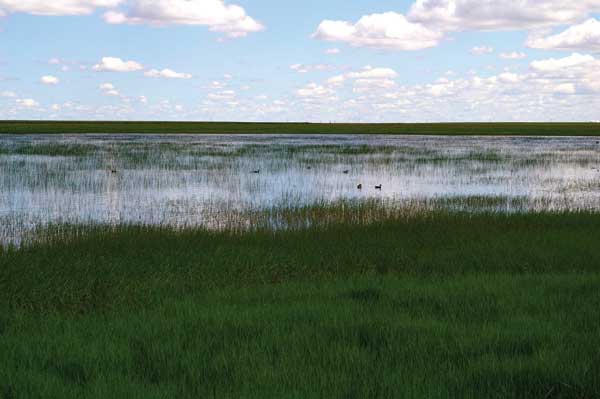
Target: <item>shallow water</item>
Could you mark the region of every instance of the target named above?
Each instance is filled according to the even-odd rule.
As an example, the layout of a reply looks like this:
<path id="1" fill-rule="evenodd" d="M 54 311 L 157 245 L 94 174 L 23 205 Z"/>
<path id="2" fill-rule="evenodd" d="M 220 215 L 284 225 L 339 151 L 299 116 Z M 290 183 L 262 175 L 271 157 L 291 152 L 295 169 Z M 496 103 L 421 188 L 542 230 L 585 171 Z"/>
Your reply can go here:
<path id="1" fill-rule="evenodd" d="M 460 199 L 477 196 L 480 204 L 490 197 L 495 211 L 510 211 L 516 207 L 527 210 L 551 210 L 600 209 L 600 145 L 595 138 L 460 137 L 404 136 L 248 136 L 206 135 L 199 136 L 107 135 L 20 136 L 0 136 L 0 243 L 18 243 L 25 235 L 39 227 L 51 224 L 136 223 L 166 225 L 220 227 L 229 215 L 275 208 L 329 203 L 341 200 L 379 200 L 387 206 L 398 206 L 403 203 L 455 199 L 449 203 L 468 210 L 471 202 Z"/>

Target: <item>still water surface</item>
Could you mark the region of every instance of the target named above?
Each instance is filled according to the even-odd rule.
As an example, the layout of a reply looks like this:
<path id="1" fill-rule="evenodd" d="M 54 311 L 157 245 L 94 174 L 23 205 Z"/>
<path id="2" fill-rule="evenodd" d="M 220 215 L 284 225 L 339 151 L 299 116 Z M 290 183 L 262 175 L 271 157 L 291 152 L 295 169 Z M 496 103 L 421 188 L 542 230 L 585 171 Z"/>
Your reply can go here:
<path id="1" fill-rule="evenodd" d="M 455 199 L 455 205 L 466 197 L 496 198 L 494 211 L 510 211 L 518 204 L 519 209 L 531 210 L 600 209 L 600 145 L 596 138 L 456 137 L 388 136 L 318 136 L 136 135 L 0 136 L 0 243 L 17 242 L 28 232 L 48 224 L 133 223 L 185 226 L 210 226 L 221 215 L 279 207 L 292 207 L 345 200 L 378 200 L 392 207 L 405 202 Z"/>

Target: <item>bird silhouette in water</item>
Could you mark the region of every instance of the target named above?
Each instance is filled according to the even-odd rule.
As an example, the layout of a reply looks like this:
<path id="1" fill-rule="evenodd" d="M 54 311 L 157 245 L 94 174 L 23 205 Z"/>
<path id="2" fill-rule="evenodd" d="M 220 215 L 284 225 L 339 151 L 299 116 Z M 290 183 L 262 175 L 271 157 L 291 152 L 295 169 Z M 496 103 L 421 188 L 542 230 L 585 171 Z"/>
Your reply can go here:
<path id="1" fill-rule="evenodd" d="M 308 166 L 307 169 L 310 170 L 312 169 L 311 166 Z"/>
<path id="2" fill-rule="evenodd" d="M 259 174 L 260 173 L 260 169 L 256 170 L 253 170 L 252 173 L 255 174 Z"/>
<path id="3" fill-rule="evenodd" d="M 117 172 L 117 170 L 113 169 L 111 169 L 111 173 L 114 174 L 118 173 Z"/>
<path id="4" fill-rule="evenodd" d="M 358 190 L 362 190 L 362 186 L 363 188 L 362 184 L 358 184 L 357 188 Z"/>
<path id="5" fill-rule="evenodd" d="M 382 189 L 382 185 L 381 184 L 376 186 L 375 185 L 375 189 L 380 190 Z"/>
<path id="6" fill-rule="evenodd" d="M 343 172 L 344 174 L 348 174 L 349 172 L 349 170 L 344 170 Z"/>

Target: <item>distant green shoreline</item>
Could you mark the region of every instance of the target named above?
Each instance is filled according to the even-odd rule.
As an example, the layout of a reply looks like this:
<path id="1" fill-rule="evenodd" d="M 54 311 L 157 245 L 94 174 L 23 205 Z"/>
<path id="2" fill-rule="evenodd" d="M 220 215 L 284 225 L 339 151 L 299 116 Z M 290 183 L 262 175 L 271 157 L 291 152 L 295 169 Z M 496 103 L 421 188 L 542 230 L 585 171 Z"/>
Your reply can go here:
<path id="1" fill-rule="evenodd" d="M 109 134 L 113 133 L 132 134 L 362 134 L 417 135 L 480 136 L 600 136 L 600 123 L 407 123 L 381 124 L 277 123 L 213 122 L 116 122 L 94 121 L 0 121 L 0 134 Z"/>

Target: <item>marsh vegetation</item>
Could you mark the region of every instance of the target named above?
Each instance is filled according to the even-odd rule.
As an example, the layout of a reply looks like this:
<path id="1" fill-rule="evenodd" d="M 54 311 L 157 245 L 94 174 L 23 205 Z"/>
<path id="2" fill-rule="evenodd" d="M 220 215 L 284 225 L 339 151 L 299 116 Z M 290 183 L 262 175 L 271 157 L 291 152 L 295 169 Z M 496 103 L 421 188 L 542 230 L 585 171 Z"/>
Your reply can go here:
<path id="1" fill-rule="evenodd" d="M 63 225 L 92 226 L 97 224 L 113 226 L 135 224 L 181 228 L 197 227 L 216 230 L 249 230 L 271 226 L 276 229 L 337 221 L 376 219 L 417 210 L 445 210 L 514 212 L 525 211 L 573 211 L 598 209 L 600 205 L 600 146 L 594 138 L 568 138 L 360 136 L 160 136 L 118 135 L 28 136 L 0 136 L 0 243 L 18 245 L 24 240 L 30 242 L 40 229 L 47 233 Z M 320 215 L 295 219 L 304 209 L 323 209 Z M 353 215 L 343 211 L 353 204 L 360 213 Z"/>
<path id="2" fill-rule="evenodd" d="M 469 138 L 361 136 L 116 136 L 3 136 L 0 145 L 0 398 L 324 398 L 594 398 L 600 396 L 600 269 L 600 148 L 592 138 Z"/>

